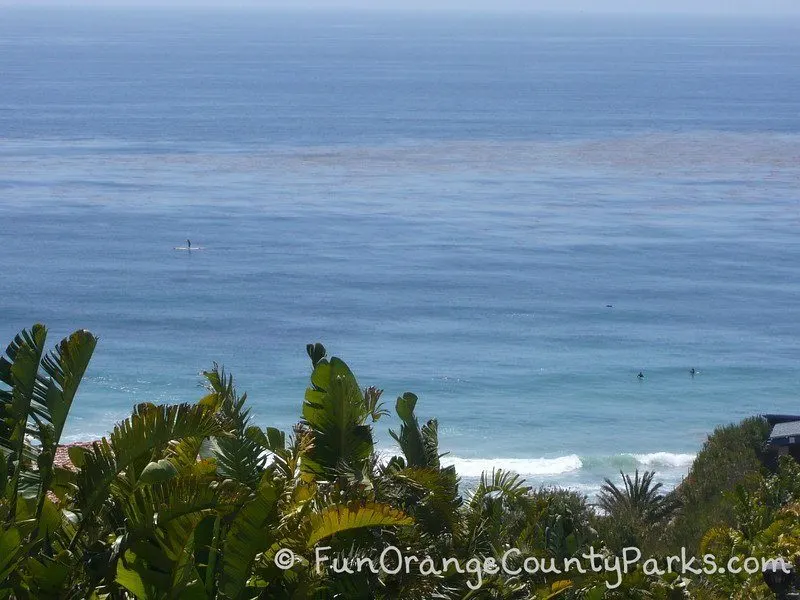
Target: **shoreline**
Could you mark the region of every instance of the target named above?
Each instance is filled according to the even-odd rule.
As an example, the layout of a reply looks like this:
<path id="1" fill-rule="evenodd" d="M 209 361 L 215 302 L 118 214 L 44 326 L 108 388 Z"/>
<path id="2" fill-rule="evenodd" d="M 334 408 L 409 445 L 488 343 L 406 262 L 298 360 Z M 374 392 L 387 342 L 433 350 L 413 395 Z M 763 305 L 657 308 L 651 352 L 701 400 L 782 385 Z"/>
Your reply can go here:
<path id="1" fill-rule="evenodd" d="M 598 492 L 607 478 L 614 479 L 621 472 L 627 473 L 651 471 L 656 472 L 656 480 L 662 483 L 667 491 L 675 490 L 687 476 L 698 454 L 657 452 L 646 454 L 623 453 L 609 457 L 591 457 L 574 454 L 555 458 L 505 458 L 464 458 L 445 453 L 441 460 L 443 466 L 453 466 L 462 482 L 469 489 L 485 474 L 497 470 L 513 472 L 533 488 L 555 488 L 577 492 L 591 498 Z M 90 448 L 102 438 L 91 440 L 74 441 L 59 445 L 54 460 L 54 465 L 76 471 L 75 467 L 68 455 L 70 447 Z M 601 470 L 598 463 L 604 459 L 631 459 L 632 464 L 615 464 L 611 470 Z M 400 448 L 378 450 L 377 455 L 386 460 L 400 453 Z M 548 463 L 554 465 L 563 464 L 567 470 L 548 470 Z M 591 469 L 589 473 L 584 472 L 583 481 L 569 481 L 579 476 L 584 469 Z M 530 472 L 531 468 L 525 465 L 541 465 L 545 470 Z M 682 473 L 677 480 L 675 470 Z"/>

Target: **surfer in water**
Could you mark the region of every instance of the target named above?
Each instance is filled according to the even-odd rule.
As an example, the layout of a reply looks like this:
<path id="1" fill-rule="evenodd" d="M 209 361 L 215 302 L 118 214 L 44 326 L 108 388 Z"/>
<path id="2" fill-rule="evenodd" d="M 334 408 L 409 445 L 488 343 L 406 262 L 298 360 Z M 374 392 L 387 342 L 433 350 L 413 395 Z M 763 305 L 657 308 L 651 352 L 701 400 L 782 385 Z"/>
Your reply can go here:
<path id="1" fill-rule="evenodd" d="M 691 377 L 694 378 L 697 373 L 696 369 L 695 368 L 691 368 L 689 372 L 690 372 Z"/>
<path id="2" fill-rule="evenodd" d="M 636 377 L 640 380 L 642 380 L 646 377 L 645 376 L 641 370 Z"/>

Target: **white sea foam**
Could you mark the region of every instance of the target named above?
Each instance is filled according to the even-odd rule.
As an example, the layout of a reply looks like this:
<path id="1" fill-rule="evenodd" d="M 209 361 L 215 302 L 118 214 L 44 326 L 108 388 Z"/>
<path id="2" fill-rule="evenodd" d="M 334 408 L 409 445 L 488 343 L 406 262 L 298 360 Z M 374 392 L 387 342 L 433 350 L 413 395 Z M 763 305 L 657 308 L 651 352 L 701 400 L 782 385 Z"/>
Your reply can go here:
<path id="1" fill-rule="evenodd" d="M 664 468 L 670 468 L 675 469 L 685 467 L 689 467 L 693 462 L 696 456 L 695 454 L 678 454 L 666 452 L 657 452 L 646 454 L 635 454 L 631 455 L 636 460 L 639 465 L 646 467 L 655 469 Z"/>
<path id="2" fill-rule="evenodd" d="M 636 468 L 661 471 L 687 470 L 695 458 L 695 454 L 682 454 L 666 452 L 655 452 L 644 454 L 625 453 L 611 456 L 581 456 L 574 454 L 551 458 L 465 458 L 454 456 L 444 456 L 442 462 L 446 465 L 454 465 L 460 476 L 467 477 L 479 477 L 482 472 L 497 469 L 512 471 L 524 476 L 552 477 L 572 473 L 585 469 L 593 471 L 631 471 Z"/>
<path id="3" fill-rule="evenodd" d="M 494 458 L 484 459 L 462 458 L 451 456 L 442 457 L 442 463 L 446 465 L 454 465 L 458 474 L 464 477 L 478 477 L 485 471 L 490 471 L 494 469 L 500 469 L 517 472 L 521 475 L 532 476 L 553 476 L 579 471 L 583 465 L 581 458 L 576 454 L 553 458 L 532 458 L 528 459 L 512 458 Z"/>

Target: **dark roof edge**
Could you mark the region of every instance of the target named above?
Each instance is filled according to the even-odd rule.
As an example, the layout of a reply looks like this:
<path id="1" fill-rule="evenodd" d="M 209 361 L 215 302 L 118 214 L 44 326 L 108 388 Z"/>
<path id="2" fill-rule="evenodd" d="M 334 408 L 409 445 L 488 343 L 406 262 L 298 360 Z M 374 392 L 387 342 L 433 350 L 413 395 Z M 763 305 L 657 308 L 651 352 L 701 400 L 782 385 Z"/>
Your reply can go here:
<path id="1" fill-rule="evenodd" d="M 800 415 L 774 414 L 763 414 L 762 417 L 767 420 L 771 427 L 772 426 L 781 423 L 800 421 Z"/>

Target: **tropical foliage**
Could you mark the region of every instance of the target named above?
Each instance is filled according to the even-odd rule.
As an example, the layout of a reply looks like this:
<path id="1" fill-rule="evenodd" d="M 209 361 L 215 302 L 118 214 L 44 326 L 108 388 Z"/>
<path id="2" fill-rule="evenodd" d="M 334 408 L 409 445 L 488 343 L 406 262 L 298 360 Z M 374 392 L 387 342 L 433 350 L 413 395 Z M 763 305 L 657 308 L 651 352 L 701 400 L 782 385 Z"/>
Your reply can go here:
<path id="1" fill-rule="evenodd" d="M 374 422 L 391 417 L 376 387 L 361 387 L 348 366 L 316 343 L 307 347 L 312 369 L 298 424 L 289 432 L 256 424 L 232 377 L 216 364 L 204 376 L 207 393 L 194 404 L 162 405 L 140 404 L 102 440 L 69 448 L 70 467 L 56 461 L 69 412 L 98 340 L 91 333 L 79 330 L 47 352 L 47 329 L 38 324 L 14 338 L 0 361 L 0 599 L 161 599 L 356 598 L 645 599 L 767 597 L 759 578 L 658 575 L 637 568 L 626 574 L 522 569 L 527 557 L 546 565 L 578 560 L 591 551 L 610 562 L 623 552 L 625 543 L 658 539 L 663 545 L 688 505 L 677 493 L 664 496 L 652 472 L 623 476 L 622 487 L 608 480 L 595 506 L 577 492 L 555 489 L 531 489 L 517 474 L 497 469 L 464 486 L 453 468 L 442 461 L 436 420 L 419 421 L 416 395 L 406 392 L 393 403 L 398 425 L 390 431 L 399 452 L 383 458 L 376 451 Z M 774 475 L 755 465 L 747 482 L 737 480 L 725 502 L 725 519 L 713 522 L 696 547 L 729 556 L 756 553 L 793 556 L 800 550 L 800 468 L 785 460 Z M 389 546 L 419 560 L 391 574 L 352 566 L 376 561 Z M 508 572 L 476 569 L 477 561 L 507 557 Z M 321 549 L 327 558 L 320 568 L 315 558 Z M 610 533 L 624 530 L 631 540 Z"/>
<path id="2" fill-rule="evenodd" d="M 669 536 L 668 545 L 672 547 L 697 548 L 706 531 L 720 524 L 735 526 L 734 504 L 729 499 L 736 488 L 754 476 L 765 472 L 765 465 L 772 467 L 773 459 L 766 450 L 770 427 L 765 419 L 753 416 L 737 424 L 720 427 L 710 435 L 694 462 L 688 476 L 678 490 L 673 494 L 682 507 L 673 524 L 665 534 Z"/>
<path id="3" fill-rule="evenodd" d="M 609 517 L 604 522 L 606 528 L 604 539 L 612 550 L 620 552 L 627 547 L 636 547 L 648 553 L 655 547 L 653 537 L 661 534 L 679 507 L 679 500 L 674 495 L 666 496 L 660 493 L 663 484 L 654 482 L 655 472 L 644 472 L 641 476 L 637 469 L 633 477 L 621 472 L 623 487 L 619 487 L 607 478 L 597 499 L 597 506 Z"/>

